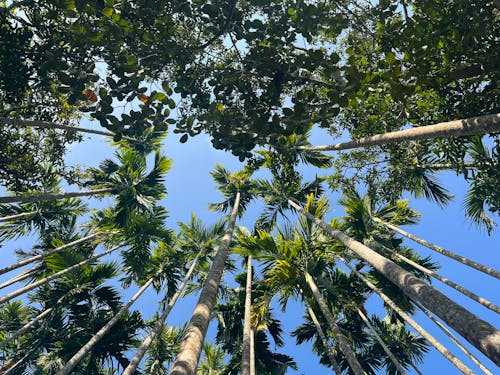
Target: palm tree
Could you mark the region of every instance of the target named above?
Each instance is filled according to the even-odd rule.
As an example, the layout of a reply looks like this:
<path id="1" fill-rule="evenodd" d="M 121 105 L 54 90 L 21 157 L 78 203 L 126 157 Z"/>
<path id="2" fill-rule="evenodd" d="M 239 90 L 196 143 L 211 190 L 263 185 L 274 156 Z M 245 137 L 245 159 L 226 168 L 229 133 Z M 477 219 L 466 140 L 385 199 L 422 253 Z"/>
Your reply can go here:
<path id="1" fill-rule="evenodd" d="M 382 300 L 406 322 L 416 330 L 420 334 L 448 360 L 453 364 L 462 372 L 466 374 L 473 374 L 473 371 L 468 368 L 465 364 L 456 357 L 436 339 L 424 329 L 402 309 L 397 306 L 391 299 L 364 276 L 354 267 L 350 265 L 350 263 L 338 254 L 337 256 L 344 264 L 372 290 L 380 296 Z"/>
<path id="2" fill-rule="evenodd" d="M 72 265 L 67 267 L 60 271 L 52 274 L 35 282 L 31 283 L 8 294 L 0 298 L 0 305 L 16 297 L 49 282 L 75 270 L 93 262 L 94 262 L 100 258 L 107 255 L 120 248 L 120 246 L 118 246 L 103 252 L 103 253 L 90 257 L 84 260 Z"/>
<path id="3" fill-rule="evenodd" d="M 390 229 L 420 244 L 426 247 L 450 258 L 457 260 L 463 264 L 489 275 L 500 279 L 500 272 L 493 269 L 489 267 L 462 256 L 431 243 L 408 232 L 407 232 L 393 224 L 378 217 L 372 217 L 373 221 L 377 222 Z"/>
<path id="4" fill-rule="evenodd" d="M 215 209 L 225 211 L 232 207 L 226 231 L 203 286 L 199 299 L 187 328 L 186 333 L 179 353 L 170 371 L 171 375 L 195 374 L 202 347 L 209 323 L 211 312 L 215 304 L 219 285 L 228 255 L 231 240 L 240 206 L 244 209 L 251 200 L 252 185 L 249 181 L 249 175 L 244 172 L 230 173 L 219 164 L 212 175 L 227 200 L 211 206 Z"/>
<path id="5" fill-rule="evenodd" d="M 283 233 L 279 233 L 277 241 L 268 233 L 259 230 L 256 237 L 241 238 L 242 247 L 250 250 L 265 266 L 264 270 L 265 280 L 273 291 L 280 291 L 286 297 L 299 294 L 301 290 L 309 290 L 313 295 L 334 334 L 336 339 L 352 370 L 357 374 L 363 374 L 364 372 L 348 342 L 346 337 L 337 324 L 335 319 L 309 271 L 314 267 L 321 269 L 318 265 L 321 261 L 320 252 L 310 248 L 307 243 L 307 239 L 300 237 L 296 231 L 288 241 Z"/>
<path id="6" fill-rule="evenodd" d="M 432 125 L 416 127 L 411 129 L 404 130 L 375 135 L 346 142 L 332 145 L 320 146 L 300 146 L 298 150 L 325 151 L 336 151 L 357 148 L 388 144 L 398 142 L 406 142 L 413 140 L 429 139 L 447 137 L 455 137 L 500 132 L 500 114 L 493 114 L 491 115 L 486 115 L 460 120 L 456 120 Z"/>
<path id="7" fill-rule="evenodd" d="M 195 374 L 204 375 L 223 375 L 226 368 L 226 366 L 224 362 L 224 358 L 226 354 L 221 348 L 220 345 L 215 346 L 208 342 L 203 345 L 203 357 L 197 370 Z"/>
<path id="8" fill-rule="evenodd" d="M 68 375 L 74 368 L 92 349 L 97 343 L 105 337 L 127 312 L 130 307 L 146 290 L 150 286 L 158 279 L 163 279 L 168 285 L 175 284 L 175 280 L 177 276 L 176 272 L 171 271 L 176 267 L 171 267 L 174 259 L 176 259 L 175 255 L 167 250 L 165 246 L 160 245 L 156 254 L 153 255 L 152 262 L 153 266 L 155 269 L 154 274 L 148 277 L 147 280 L 128 302 L 97 332 L 93 336 L 86 344 L 82 346 L 78 352 L 65 364 L 63 368 L 58 371 L 56 375 Z M 155 268 L 155 258 L 161 259 L 160 264 Z"/>
<path id="9" fill-rule="evenodd" d="M 250 365 L 252 361 L 251 356 L 251 333 L 252 329 L 251 324 L 252 292 L 252 258 L 249 254 L 247 261 L 247 277 L 245 289 L 244 325 L 243 332 L 242 348 L 241 375 L 250 375 L 251 371 L 251 367 Z M 255 364 L 255 357 L 253 361 Z"/>
<path id="10" fill-rule="evenodd" d="M 178 299 L 184 291 L 187 284 L 197 267 L 200 259 L 213 251 L 218 237 L 222 235 L 224 227 L 221 221 L 208 228 L 204 227 L 201 221 L 193 214 L 189 224 L 179 223 L 180 229 L 178 240 L 180 246 L 182 250 L 192 253 L 197 253 L 177 290 L 163 310 L 162 315 L 156 320 L 151 332 L 144 340 L 130 363 L 124 371 L 122 375 L 130 375 L 134 374 L 140 362 L 148 349 L 164 327 L 164 323 Z"/>
<path id="11" fill-rule="evenodd" d="M 500 331 L 496 330 L 492 325 L 471 313 L 435 289 L 414 276 L 396 264 L 359 242 L 346 235 L 305 210 L 299 205 L 291 200 L 287 200 L 290 205 L 324 230 L 328 234 L 348 248 L 395 284 L 406 294 L 426 307 L 442 319 L 494 362 L 500 365 L 500 347 L 493 343 L 500 338 Z"/>

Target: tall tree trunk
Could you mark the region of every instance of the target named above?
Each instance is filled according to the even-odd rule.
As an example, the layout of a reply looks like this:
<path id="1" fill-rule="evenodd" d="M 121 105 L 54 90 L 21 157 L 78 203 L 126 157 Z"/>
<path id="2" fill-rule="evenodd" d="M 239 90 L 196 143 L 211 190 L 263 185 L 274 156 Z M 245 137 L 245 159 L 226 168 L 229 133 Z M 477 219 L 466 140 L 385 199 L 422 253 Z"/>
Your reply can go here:
<path id="1" fill-rule="evenodd" d="M 308 313 L 312 320 L 322 344 L 324 349 L 325 350 L 336 375 L 340 375 L 342 374 L 339 366 L 335 358 L 335 355 L 332 348 L 328 342 L 328 340 L 313 310 L 309 304 L 306 298 L 303 299 L 306 305 Z"/>
<path id="2" fill-rule="evenodd" d="M 495 312 L 500 314 L 500 307 L 496 305 L 490 301 L 484 298 L 479 296 L 465 288 L 448 279 L 443 277 L 437 273 L 428 269 L 413 261 L 407 258 L 393 250 L 385 246 L 381 245 L 383 249 L 389 252 L 395 257 L 401 260 L 424 273 L 425 273 L 451 287 L 486 307 L 487 308 Z"/>
<path id="3" fill-rule="evenodd" d="M 35 288 L 48 282 L 58 278 L 83 266 L 92 262 L 118 249 L 119 247 L 114 248 L 80 262 L 48 276 L 42 279 L 18 289 L 0 298 L 0 305 L 1 305 L 10 300 Z"/>
<path id="4" fill-rule="evenodd" d="M 457 332 L 499 366 L 500 364 L 500 331 L 487 322 L 479 318 L 441 293 L 398 265 L 357 241 L 330 226 L 326 223 L 308 212 L 289 199 L 288 203 L 314 222 L 329 234 L 368 263 L 398 287 L 407 295 L 427 308 L 439 317 Z"/>
<path id="5" fill-rule="evenodd" d="M 1 284 L 0 285 L 0 289 L 2 289 L 13 284 L 21 281 L 35 274 L 36 269 L 34 270 L 29 270 L 18 275 L 8 280 Z"/>
<path id="6" fill-rule="evenodd" d="M 334 334 L 341 350 L 348 362 L 351 369 L 355 375 L 363 375 L 365 373 L 356 357 L 354 352 L 349 345 L 347 339 L 339 327 L 336 323 L 334 318 L 328 307 L 311 275 L 306 270 L 305 275 L 305 279 L 314 297 Z"/>
<path id="7" fill-rule="evenodd" d="M 19 196 L 8 196 L 0 197 L 0 203 L 9 203 L 22 202 L 20 203 L 37 202 L 46 201 L 60 199 L 77 197 L 86 196 L 91 196 L 101 194 L 114 193 L 118 192 L 118 188 L 102 188 L 100 189 L 96 189 L 76 192 L 58 193 L 46 193 L 29 195 Z"/>
<path id="8" fill-rule="evenodd" d="M 22 260 L 16 263 L 6 267 L 0 269 L 0 275 L 11 271 L 26 265 L 33 262 L 40 260 L 53 254 L 67 249 L 97 238 L 98 237 L 103 235 L 103 233 L 95 233 L 92 234 L 59 247 L 45 252 L 43 254 L 37 255 L 33 257 Z"/>
<path id="9" fill-rule="evenodd" d="M 218 289 L 228 255 L 230 243 L 235 226 L 240 199 L 240 191 L 236 195 L 228 226 L 212 265 L 204 284 L 197 304 L 195 308 L 191 319 L 189 323 L 177 357 L 170 370 L 170 375 L 195 375 L 203 344 L 210 320 L 210 316 L 217 299 Z"/>
<path id="10" fill-rule="evenodd" d="M 255 348 L 255 330 L 253 327 L 250 332 L 250 375 L 256 375 L 256 367 Z"/>
<path id="11" fill-rule="evenodd" d="M 16 220 L 31 216 L 35 214 L 37 212 L 33 211 L 29 211 L 31 212 L 25 212 L 11 215 L 5 216 L 0 218 L 0 222 L 7 222 Z"/>
<path id="12" fill-rule="evenodd" d="M 252 328 L 251 325 L 251 303 L 252 299 L 251 295 L 252 287 L 252 257 L 248 255 L 247 268 L 247 275 L 245 293 L 245 302 L 243 335 L 242 344 L 242 354 L 240 374 L 243 375 L 250 375 L 250 337 Z"/>
<path id="13" fill-rule="evenodd" d="M 459 255 L 427 241 L 409 233 L 400 228 L 385 221 L 381 219 L 376 217 L 372 217 L 373 221 L 381 224 L 390 229 L 426 247 L 450 258 L 457 260 L 463 264 L 494 277 L 500 280 L 500 272 L 495 270 L 490 267 L 486 266 L 462 256 Z"/>
<path id="14" fill-rule="evenodd" d="M 406 313 L 395 304 L 391 299 L 353 267 L 344 259 L 340 256 L 337 256 L 343 263 L 373 291 L 379 295 L 383 301 L 405 321 L 412 327 L 423 337 L 447 359 L 463 373 L 468 375 L 472 375 L 475 373 L 470 369 L 461 361 L 456 357 L 437 340 Z"/>
<path id="15" fill-rule="evenodd" d="M 73 131 L 94 134 L 106 136 L 110 137 L 114 137 L 115 134 L 109 132 L 91 129 L 87 128 L 64 125 L 44 121 L 36 120 L 25 120 L 9 118 L 4 117 L 0 117 L 0 123 L 12 125 L 20 127 L 30 127 L 52 129 L 59 129 L 69 131 Z M 130 141 L 136 141 L 134 138 L 126 137 L 124 135 L 123 139 Z"/>
<path id="16" fill-rule="evenodd" d="M 113 317 L 110 321 L 103 326 L 76 354 L 55 374 L 58 375 L 67 375 L 71 373 L 74 368 L 90 351 L 111 329 L 127 311 L 130 307 L 146 290 L 153 282 L 154 280 L 159 274 L 159 273 L 149 279 L 136 293 Z"/>
<path id="17" fill-rule="evenodd" d="M 447 137 L 456 137 L 500 132 L 500 114 L 492 114 L 460 120 L 456 120 L 432 125 L 416 127 L 409 129 L 375 135 L 333 145 L 313 146 L 303 146 L 298 148 L 302 150 L 327 151 L 334 151 L 359 148 L 371 146 L 401 142 L 407 142 L 413 140 L 429 139 Z"/>
<path id="18" fill-rule="evenodd" d="M 406 371 L 398 360 L 390 350 L 385 343 L 367 317 L 358 307 L 357 310 L 358 314 L 371 331 L 377 341 L 391 360 L 401 374 L 406 374 Z"/>
<path id="19" fill-rule="evenodd" d="M 161 316 L 156 321 L 152 331 L 146 338 L 138 349 L 135 355 L 127 367 L 121 375 L 134 375 L 142 359 L 161 329 L 170 312 L 181 295 L 184 289 L 191 277 L 198 264 L 199 260 L 203 254 L 199 252 L 193 261 L 184 278 L 177 290 L 163 311 Z"/>
<path id="20" fill-rule="evenodd" d="M 450 330 L 449 330 L 440 322 L 426 309 L 421 305 L 417 303 L 416 305 L 421 309 L 424 314 L 428 316 L 445 334 L 469 357 L 485 374 L 490 375 L 494 374 L 487 368 L 463 345 L 460 342 L 453 334 Z"/>

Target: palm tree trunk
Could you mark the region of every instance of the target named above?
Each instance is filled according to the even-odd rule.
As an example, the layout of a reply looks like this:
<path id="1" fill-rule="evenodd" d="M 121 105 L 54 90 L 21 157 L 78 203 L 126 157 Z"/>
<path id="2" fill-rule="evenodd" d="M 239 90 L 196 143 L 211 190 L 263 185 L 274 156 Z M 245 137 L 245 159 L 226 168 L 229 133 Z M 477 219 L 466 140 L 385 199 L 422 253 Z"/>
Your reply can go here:
<path id="1" fill-rule="evenodd" d="M 94 256 L 76 264 L 66 268 L 60 271 L 46 277 L 33 283 L 29 284 L 24 287 L 18 289 L 0 298 L 0 305 L 1 305 L 10 300 L 35 288 L 48 282 L 58 278 L 81 267 L 94 261 L 120 248 L 121 247 L 116 247 L 98 255 Z"/>
<path id="2" fill-rule="evenodd" d="M 20 359 L 9 367 L 5 369 L 0 368 L 0 370 L 5 370 L 0 373 L 3 375 L 8 375 L 12 374 L 17 367 L 23 363 L 24 363 L 25 360 L 29 358 L 29 356 L 33 354 L 38 348 L 38 346 L 30 351 Z"/>
<path id="3" fill-rule="evenodd" d="M 252 257 L 248 255 L 247 268 L 247 274 L 245 294 L 244 326 L 243 329 L 242 350 L 242 354 L 240 374 L 243 375 L 250 375 L 250 331 L 252 330 L 251 323 L 251 302 L 252 280 Z"/>
<path id="4" fill-rule="evenodd" d="M 447 359 L 463 373 L 468 375 L 472 375 L 475 373 L 470 369 L 461 361 L 456 357 L 437 340 L 406 313 L 395 304 L 391 299 L 372 283 L 340 256 L 336 256 L 373 291 L 377 293 L 385 303 L 389 306 L 404 320 L 411 326 L 435 348 Z"/>
<path id="5" fill-rule="evenodd" d="M 255 330 L 253 327 L 250 332 L 250 375 L 256 375 L 255 346 Z"/>
<path id="6" fill-rule="evenodd" d="M 1 284 L 0 285 L 0 289 L 2 289 L 13 284 L 21 281 L 35 274 L 35 270 L 29 270 L 27 271 L 22 273 L 12 278 Z"/>
<path id="7" fill-rule="evenodd" d="M 191 277 L 198 264 L 199 260 L 203 254 L 199 252 L 193 261 L 184 278 L 177 290 L 162 313 L 162 314 L 155 323 L 152 331 L 146 338 L 138 349 L 135 355 L 127 367 L 121 375 L 134 375 L 139 364 L 155 338 L 161 330 L 162 326 L 167 318 Z"/>
<path id="8" fill-rule="evenodd" d="M 375 135 L 333 145 L 313 146 L 303 146 L 298 148 L 302 150 L 327 151 L 335 151 L 365 147 L 400 142 L 406 142 L 413 140 L 429 139 L 447 137 L 456 137 L 500 132 L 500 114 L 492 114 L 460 120 L 456 120 L 432 125 L 416 127 L 409 129 Z"/>
<path id="9" fill-rule="evenodd" d="M 463 264 L 494 277 L 500 280 L 500 272 L 495 270 L 490 267 L 481 264 L 440 247 L 425 240 L 409 233 L 396 226 L 393 225 L 381 219 L 376 217 L 371 217 L 374 221 L 381 224 L 390 229 L 426 247 L 450 258 L 457 260 Z"/>
<path id="10" fill-rule="evenodd" d="M 500 307 L 496 305 L 488 300 L 484 298 L 479 296 L 465 288 L 443 277 L 437 273 L 428 269 L 413 261 L 407 258 L 393 250 L 385 246 L 381 245 L 383 249 L 389 252 L 395 257 L 403 261 L 417 269 L 421 271 L 451 287 L 486 307 L 487 308 L 495 312 L 500 314 Z"/>
<path id="11" fill-rule="evenodd" d="M 158 273 L 149 279 L 136 293 L 113 317 L 110 321 L 103 326 L 76 354 L 55 374 L 57 375 L 67 375 L 71 373 L 74 368 L 89 352 L 111 329 L 127 311 L 130 307 L 146 290 L 160 273 Z"/>
<path id="12" fill-rule="evenodd" d="M 340 375 L 342 374 L 339 366 L 335 358 L 335 355 L 332 348 L 328 342 L 327 338 L 313 310 L 309 304 L 306 298 L 303 299 L 306 305 L 308 313 L 311 318 L 325 350 L 332 366 L 336 375 Z"/>
<path id="13" fill-rule="evenodd" d="M 290 200 L 289 204 L 318 225 L 326 232 L 368 263 L 398 287 L 407 295 L 427 308 L 439 317 L 495 363 L 500 366 L 500 331 L 487 322 L 479 318 L 441 293 L 398 265 L 357 241 L 330 226 L 323 221 L 306 211 L 300 206 Z"/>
<path id="14" fill-rule="evenodd" d="M 4 348 L 8 343 L 23 335 L 25 333 L 35 324 L 44 318 L 48 315 L 53 311 L 54 311 L 55 307 L 51 307 L 51 308 L 45 310 L 34 318 L 34 319 L 27 323 L 22 327 L 15 332 L 10 336 L 5 338 L 3 342 L 0 343 L 0 349 Z"/>
<path id="15" fill-rule="evenodd" d="M 11 215 L 2 217 L 0 218 L 0 222 L 5 222 L 17 220 L 23 218 L 28 217 L 36 213 L 35 211 L 31 211 L 29 212 L 25 212 Z"/>
<path id="16" fill-rule="evenodd" d="M 210 316 L 216 301 L 220 282 L 225 265 L 228 256 L 230 243 L 235 226 L 240 199 L 240 191 L 236 195 L 228 226 L 215 257 L 211 268 L 204 283 L 199 299 L 189 323 L 177 357 L 170 370 L 170 375 L 195 375 L 203 344 L 210 320 Z"/>
<path id="17" fill-rule="evenodd" d="M 48 193 L 38 194 L 19 196 L 8 196 L 0 197 L 0 203 L 12 203 L 19 202 L 24 203 L 33 202 L 37 202 L 60 199 L 77 197 L 98 195 L 99 194 L 115 193 L 119 190 L 116 188 L 103 188 L 97 189 L 75 192 L 59 193 Z"/>
<path id="18" fill-rule="evenodd" d="M 488 369 L 463 345 L 460 342 L 453 334 L 426 309 L 418 303 L 416 305 L 421 309 L 424 314 L 428 316 L 445 334 L 469 357 L 485 374 L 490 375 L 494 374 Z"/>
<path id="19" fill-rule="evenodd" d="M 358 314 L 368 327 L 372 333 L 379 344 L 380 344 L 384 351 L 388 356 L 401 374 L 405 375 L 407 373 L 406 372 L 399 361 L 398 360 L 390 350 L 385 343 L 367 317 L 358 307 L 357 310 Z"/>
<path id="20" fill-rule="evenodd" d="M 345 356 L 351 369 L 355 375 L 363 375 L 365 373 L 356 357 L 354 352 L 349 345 L 347 339 L 336 322 L 311 275 L 306 270 L 305 275 L 306 281 L 313 294 L 314 297 L 334 334 L 337 341 L 342 352 Z"/>
<path id="21" fill-rule="evenodd" d="M 0 275 L 11 271 L 26 265 L 33 262 L 37 261 L 53 254 L 64 250 L 81 244 L 94 239 L 98 237 L 103 235 L 103 233 L 95 233 L 92 234 L 59 247 L 45 252 L 42 254 L 29 258 L 20 261 L 16 263 L 6 267 L 0 269 Z"/>
<path id="22" fill-rule="evenodd" d="M 114 138 L 115 134 L 109 132 L 103 131 L 80 127 L 76 127 L 65 125 L 58 124 L 44 121 L 34 120 L 25 120 L 9 118 L 4 117 L 0 117 L 0 123 L 12 125 L 20 127 L 30 127 L 52 129 L 59 129 L 69 131 L 74 131 L 93 134 L 102 135 Z M 135 141 L 135 138 L 125 137 L 124 135 L 123 139 L 130 141 Z"/>

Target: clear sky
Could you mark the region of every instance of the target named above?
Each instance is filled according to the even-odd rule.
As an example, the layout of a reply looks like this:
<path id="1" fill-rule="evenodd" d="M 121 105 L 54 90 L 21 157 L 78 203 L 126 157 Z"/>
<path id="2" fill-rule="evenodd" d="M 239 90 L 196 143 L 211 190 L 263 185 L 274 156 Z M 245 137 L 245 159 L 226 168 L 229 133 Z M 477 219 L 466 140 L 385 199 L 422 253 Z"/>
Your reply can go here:
<path id="1" fill-rule="evenodd" d="M 221 215 L 207 211 L 208 203 L 220 201 L 222 196 L 214 189 L 214 184 L 209 173 L 217 163 L 221 163 L 230 171 L 240 170 L 241 166 L 237 159 L 230 154 L 213 149 L 208 139 L 202 135 L 191 139 L 185 144 L 180 144 L 176 135 L 170 133 L 163 149 L 166 156 L 174 160 L 173 168 L 166 177 L 168 196 L 162 202 L 171 214 L 167 225 L 174 230 L 178 221 L 188 221 L 193 211 L 208 224 L 215 222 Z M 497 230 L 489 237 L 465 220 L 461 206 L 466 188 L 462 178 L 446 172 L 442 178 L 449 190 L 455 194 L 455 200 L 444 210 L 423 200 L 411 199 L 411 206 L 422 213 L 421 223 L 405 229 L 430 241 L 484 264 L 500 269 L 500 237 Z M 442 267 L 441 274 L 499 305 L 498 281 L 413 243 L 405 242 L 423 256 L 431 255 Z M 318 364 L 318 358 L 312 354 L 308 345 L 297 346 L 287 334 L 298 326 L 304 310 L 300 304 L 290 303 L 284 316 L 276 306 L 275 311 L 282 320 L 285 333 L 286 347 L 278 350 L 294 357 L 300 367 L 296 373 L 290 370 L 289 374 L 331 374 L 330 370 Z M 67 159 L 69 163 L 85 166 L 95 166 L 106 157 L 110 157 L 113 150 L 103 138 L 98 136 L 85 136 L 86 141 L 71 147 Z M 496 314 L 436 281 L 435 286 L 482 318 L 498 327 L 500 322 Z M 422 367 L 423 374 L 455 374 L 460 372 L 432 348 Z M 422 314 L 417 314 L 417 320 L 455 354 L 476 372 L 480 371 Z M 179 301 L 168 320 L 171 325 L 182 324 L 190 317 L 195 301 L 194 297 Z M 137 301 L 134 308 L 142 311 L 146 319 L 154 313 L 158 296 L 151 292 Z M 30 244 L 29 239 L 4 244 L 0 266 L 12 263 L 15 259 L 13 255 L 14 250 Z M 239 224 L 252 227 L 262 205 L 257 203 L 251 206 Z M 335 196 L 331 202 L 331 210 L 327 219 L 343 216 L 342 208 L 337 205 Z M 317 132 L 312 139 L 312 144 L 323 144 L 333 142 L 326 136 Z M 111 197 L 98 202 L 92 199 L 94 207 L 111 205 Z M 320 170 L 309 170 L 304 173 L 309 176 L 328 173 Z M 125 300 L 135 292 L 134 286 L 123 292 Z M 486 358 L 483 362 L 495 373 L 496 366 Z M 370 305 L 375 307 L 371 313 L 380 311 L 379 303 L 374 300 Z M 212 337 L 216 323 L 212 323 L 210 333 Z M 1 282 L 14 275 L 3 275 Z M 484 359 L 475 349 L 470 349 Z M 230 280 L 233 275 L 226 275 Z"/>

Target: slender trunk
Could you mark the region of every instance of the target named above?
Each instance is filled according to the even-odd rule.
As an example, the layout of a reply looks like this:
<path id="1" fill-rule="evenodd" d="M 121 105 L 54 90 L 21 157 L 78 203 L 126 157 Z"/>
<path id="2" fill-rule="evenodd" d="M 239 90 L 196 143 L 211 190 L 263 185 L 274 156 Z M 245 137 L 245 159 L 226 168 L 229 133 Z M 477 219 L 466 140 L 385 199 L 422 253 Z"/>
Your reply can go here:
<path id="1" fill-rule="evenodd" d="M 500 114 L 492 114 L 460 120 L 456 120 L 432 125 L 416 127 L 409 129 L 385 133 L 362 138 L 338 144 L 319 146 L 304 146 L 298 148 L 302 150 L 329 151 L 334 151 L 359 148 L 371 146 L 416 140 L 429 139 L 447 137 L 456 137 L 500 132 Z"/>
<path id="2" fill-rule="evenodd" d="M 255 330 L 253 327 L 250 332 L 250 375 L 256 375 L 256 371 L 255 344 Z"/>
<path id="3" fill-rule="evenodd" d="M 500 280 L 500 272 L 495 270 L 490 267 L 481 264 L 440 247 L 425 240 L 409 233 L 396 226 L 389 223 L 381 219 L 376 217 L 371 217 L 374 221 L 383 225 L 390 229 L 422 245 L 443 255 L 456 260 L 463 264 L 494 277 Z"/>
<path id="4" fill-rule="evenodd" d="M 415 321 L 405 312 L 396 305 L 391 299 L 360 273 L 345 260 L 341 257 L 337 256 L 347 267 L 365 283 L 368 287 L 379 295 L 385 303 L 389 306 L 404 320 L 411 326 L 435 348 L 447 359 L 463 373 L 469 375 L 474 375 L 474 372 L 470 369 L 447 349 L 436 339 Z"/>
<path id="5" fill-rule="evenodd" d="M 236 195 L 234 204 L 227 229 L 206 279 L 201 292 L 199 299 L 189 323 L 177 357 L 170 370 L 170 375 L 195 375 L 203 344 L 210 320 L 210 316 L 217 299 L 218 289 L 229 251 L 230 244 L 236 221 L 240 198 L 240 191 Z"/>
<path id="6" fill-rule="evenodd" d="M 410 362 L 411 367 L 413 368 L 418 375 L 424 375 L 413 362 Z"/>
<path id="7" fill-rule="evenodd" d="M 9 203 L 22 202 L 20 203 L 37 202 L 46 201 L 60 199 L 77 197 L 98 195 L 99 194 L 115 193 L 119 190 L 116 188 L 103 188 L 97 189 L 75 192 L 59 193 L 47 193 L 30 195 L 18 196 L 8 196 L 0 197 L 0 203 Z"/>
<path id="8" fill-rule="evenodd" d="M 27 323 L 25 325 L 15 332 L 10 336 L 5 338 L 3 342 L 0 343 L 0 349 L 4 348 L 8 343 L 16 339 L 21 336 L 28 331 L 31 327 L 51 313 L 51 312 L 55 310 L 55 306 L 45 310 L 34 318 L 34 319 Z"/>
<path id="9" fill-rule="evenodd" d="M 428 269 L 396 252 L 391 249 L 386 247 L 382 245 L 382 248 L 389 252 L 396 257 L 417 269 L 421 271 L 451 287 L 472 299 L 493 311 L 500 314 L 500 307 L 496 305 L 490 301 L 484 298 L 479 296 L 465 288 L 443 277 L 437 273 Z"/>
<path id="10" fill-rule="evenodd" d="M 38 348 L 37 346 L 36 348 L 30 351 L 20 359 L 9 367 L 0 373 L 3 375 L 9 375 L 13 373 L 19 365 L 23 364 L 25 360 L 29 358 Z M 3 370 L 1 367 L 0 370 Z"/>
<path id="11" fill-rule="evenodd" d="M 153 282 L 154 280 L 159 274 L 159 273 L 149 279 L 136 293 L 113 317 L 110 321 L 103 326 L 76 354 L 55 374 L 58 375 L 67 375 L 71 373 L 74 368 L 90 351 L 111 329 L 128 310 L 133 303 L 138 299 Z"/>
<path id="12" fill-rule="evenodd" d="M 160 331 L 164 323 L 184 289 L 191 277 L 198 264 L 199 260 L 202 255 L 201 251 L 194 259 L 183 280 L 175 293 L 163 311 L 162 314 L 155 323 L 152 331 L 146 338 L 138 349 L 135 355 L 127 367 L 121 375 L 134 375 L 142 359 L 152 343 Z"/>
<path id="13" fill-rule="evenodd" d="M 314 297 L 334 334 L 335 338 L 339 345 L 340 349 L 345 356 L 351 369 L 355 375 L 363 375 L 365 373 L 356 357 L 354 352 L 349 345 L 346 336 L 342 332 L 340 328 L 336 323 L 334 318 L 320 292 L 311 275 L 306 270 L 305 275 L 306 281 L 313 294 Z"/>
<path id="14" fill-rule="evenodd" d="M 440 322 L 426 309 L 418 303 L 416 305 L 446 334 L 475 364 L 487 375 L 493 375 L 493 373 L 488 369 L 463 345 L 460 342 L 452 333 L 450 330 L 449 330 Z"/>
<path id="15" fill-rule="evenodd" d="M 45 252 L 42 254 L 29 258 L 20 261 L 16 263 L 6 267 L 0 269 L 0 275 L 11 271 L 31 263 L 42 259 L 53 254 L 67 249 L 81 244 L 94 239 L 102 235 L 102 233 L 95 233 L 92 234 L 59 247 Z"/>
<path id="16" fill-rule="evenodd" d="M 29 212 L 25 212 L 11 215 L 2 217 L 0 218 L 0 222 L 5 222 L 12 221 L 27 217 L 31 216 L 36 213 L 35 211 L 31 211 Z"/>
<path id="17" fill-rule="evenodd" d="M 245 299 L 244 322 L 243 332 L 242 347 L 242 354 L 240 374 L 243 375 L 250 375 L 250 331 L 252 330 L 251 323 L 251 301 L 252 279 L 252 257 L 248 255 L 247 268 L 247 275 L 245 293 Z"/>
<path id="18" fill-rule="evenodd" d="M 23 120 L 10 118 L 0 117 L 0 123 L 12 125 L 20 127 L 30 127 L 52 129 L 59 129 L 69 131 L 74 131 L 93 134 L 106 136 L 110 137 L 114 137 L 116 135 L 114 133 L 86 128 L 80 127 L 76 127 L 49 122 L 36 120 Z M 130 141 L 137 141 L 133 138 L 124 136 L 123 139 Z"/>
<path id="19" fill-rule="evenodd" d="M 336 375 L 340 375 L 342 374 L 339 366 L 335 358 L 335 355 L 332 348 L 328 342 L 328 340 L 313 310 L 305 298 L 304 297 L 304 301 L 306 305 L 308 313 L 311 318 L 322 343 L 324 350 L 325 350 Z"/>
<path id="20" fill-rule="evenodd" d="M 446 163 L 421 164 L 419 164 L 415 166 L 422 169 L 443 170 L 450 170 L 475 169 L 490 165 L 490 163 L 481 162 L 478 162 L 474 163 L 466 163 L 462 164 Z"/>
<path id="21" fill-rule="evenodd" d="M 379 344 L 380 344 L 384 351 L 388 356 L 401 374 L 406 374 L 406 371 L 398 360 L 390 350 L 385 343 L 367 317 L 358 307 L 357 310 L 358 314 L 370 330 Z"/>
<path id="22" fill-rule="evenodd" d="M 58 278 L 83 266 L 92 262 L 118 249 L 120 247 L 116 247 L 98 255 L 94 256 L 76 264 L 66 268 L 62 270 L 35 282 L 27 285 L 12 292 L 0 298 L 0 305 L 1 305 L 10 300 L 35 288 L 48 282 Z"/>
<path id="23" fill-rule="evenodd" d="M 326 223 L 308 212 L 290 200 L 289 204 L 298 210 L 362 259 L 368 263 L 398 287 L 407 295 L 430 310 L 444 321 L 457 332 L 494 362 L 500 366 L 500 331 L 487 322 L 479 318 L 447 297 L 439 291 L 425 283 L 406 270 L 359 242 L 330 226 Z"/>
<path id="24" fill-rule="evenodd" d="M 35 274 L 35 270 L 30 270 L 26 272 L 24 272 L 12 278 L 1 284 L 0 285 L 0 289 L 2 289 L 13 284 L 21 281 Z"/>

